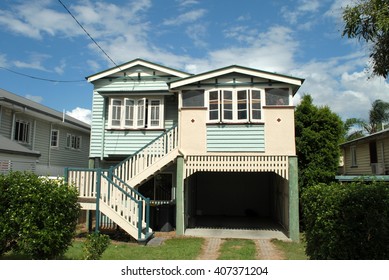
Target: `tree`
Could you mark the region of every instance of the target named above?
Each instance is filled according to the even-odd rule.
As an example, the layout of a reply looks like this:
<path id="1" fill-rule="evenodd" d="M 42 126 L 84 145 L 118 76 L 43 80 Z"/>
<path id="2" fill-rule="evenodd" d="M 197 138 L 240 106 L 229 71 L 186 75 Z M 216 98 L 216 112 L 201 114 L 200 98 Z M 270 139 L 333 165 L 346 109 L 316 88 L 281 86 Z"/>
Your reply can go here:
<path id="1" fill-rule="evenodd" d="M 381 76 L 387 79 L 389 72 L 389 0 L 359 0 L 359 3 L 354 6 L 347 6 L 343 12 L 343 19 L 345 23 L 342 35 L 343 36 L 347 35 L 348 38 L 356 38 L 359 40 L 364 40 L 366 43 L 371 44 L 371 51 L 370 56 L 372 64 L 371 66 L 373 75 Z"/>
<path id="2" fill-rule="evenodd" d="M 301 193 L 305 187 L 312 186 L 321 183 L 327 183 L 333 181 L 338 169 L 339 164 L 340 152 L 339 145 L 343 137 L 343 123 L 338 115 L 332 112 L 327 106 L 319 107 L 313 105 L 313 101 L 311 95 L 304 95 L 300 104 L 296 107 L 295 116 L 296 125 L 295 127 L 296 145 L 299 168 L 299 185 Z"/>
<path id="3" fill-rule="evenodd" d="M 348 141 L 359 138 L 365 136 L 365 133 L 370 134 L 375 133 L 383 129 L 383 124 L 389 121 L 389 103 L 378 99 L 373 102 L 371 108 L 369 112 L 369 121 L 367 122 L 362 119 L 356 118 L 351 118 L 346 120 L 344 126 L 347 136 L 346 134 L 345 140 Z M 350 133 L 350 130 L 356 127 L 357 128 Z"/>

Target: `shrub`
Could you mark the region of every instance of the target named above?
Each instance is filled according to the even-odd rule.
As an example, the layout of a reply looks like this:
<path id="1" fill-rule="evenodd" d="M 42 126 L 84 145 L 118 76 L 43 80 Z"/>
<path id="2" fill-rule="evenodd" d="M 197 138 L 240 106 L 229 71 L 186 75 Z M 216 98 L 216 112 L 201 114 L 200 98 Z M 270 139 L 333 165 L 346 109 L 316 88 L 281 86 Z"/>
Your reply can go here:
<path id="1" fill-rule="evenodd" d="M 34 174 L 28 173 L 15 172 L 7 175 L 0 175 L 0 197 L 1 201 L 0 212 L 0 225 L 2 229 L 0 236 L 1 253 L 11 250 L 27 255 L 35 259 L 53 259 L 62 256 L 70 245 L 74 236 L 78 218 L 80 211 L 80 207 L 77 202 L 78 196 L 76 189 L 65 184 L 62 181 L 50 180 L 46 178 L 41 178 Z"/>
<path id="2" fill-rule="evenodd" d="M 389 259 L 389 186 L 382 182 L 374 182 L 370 183 L 358 182 L 353 183 L 345 184 L 334 183 L 330 185 L 320 184 L 306 189 L 302 194 L 302 201 L 306 230 L 305 235 L 307 244 L 306 249 L 306 254 L 312 259 Z"/>
<path id="3" fill-rule="evenodd" d="M 86 240 L 83 245 L 84 257 L 85 260 L 99 260 L 104 252 L 110 244 L 110 240 L 108 235 L 107 235 L 102 234 L 94 232 L 96 233 L 89 234 L 87 235 Z"/>

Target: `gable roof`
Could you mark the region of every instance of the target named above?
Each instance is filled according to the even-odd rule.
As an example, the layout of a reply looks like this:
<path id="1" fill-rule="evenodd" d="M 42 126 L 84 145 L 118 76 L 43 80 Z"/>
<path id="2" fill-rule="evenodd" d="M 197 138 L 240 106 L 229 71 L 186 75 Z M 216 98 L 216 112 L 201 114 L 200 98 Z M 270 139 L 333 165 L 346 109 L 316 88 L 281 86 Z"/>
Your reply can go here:
<path id="1" fill-rule="evenodd" d="M 102 78 L 125 70 L 138 65 L 148 67 L 180 78 L 184 78 L 192 75 L 192 74 L 178 70 L 158 64 L 138 58 L 137 59 L 130 61 L 103 71 L 97 73 L 86 77 L 86 78 L 88 82 L 92 82 L 94 81 Z"/>
<path id="2" fill-rule="evenodd" d="M 365 136 L 355 139 L 351 140 L 341 144 L 339 145 L 342 147 L 350 145 L 353 145 L 360 142 L 366 142 L 370 141 L 374 139 L 378 139 L 387 138 L 389 137 L 389 129 L 385 129 L 375 133 Z"/>
<path id="3" fill-rule="evenodd" d="M 275 81 L 282 82 L 296 86 L 300 87 L 304 81 L 304 79 L 294 77 L 286 75 L 250 68 L 236 65 L 229 66 L 206 72 L 194 75 L 187 77 L 174 81 L 168 83 L 171 89 L 177 88 L 183 86 L 190 84 L 199 82 L 204 80 L 218 77 L 222 75 L 233 73 L 238 73 L 250 76 L 266 79 L 270 81 Z"/>
<path id="4" fill-rule="evenodd" d="M 12 93 L 3 89 L 0 89 L 0 105 L 7 107 L 11 107 L 22 110 L 28 114 L 31 114 L 41 118 L 50 119 L 53 121 L 61 121 L 63 125 L 67 125 L 75 127 L 79 129 L 90 131 L 90 125 L 72 117 L 68 115 L 64 116 L 64 112 L 60 112 L 28 99 L 18 95 Z"/>

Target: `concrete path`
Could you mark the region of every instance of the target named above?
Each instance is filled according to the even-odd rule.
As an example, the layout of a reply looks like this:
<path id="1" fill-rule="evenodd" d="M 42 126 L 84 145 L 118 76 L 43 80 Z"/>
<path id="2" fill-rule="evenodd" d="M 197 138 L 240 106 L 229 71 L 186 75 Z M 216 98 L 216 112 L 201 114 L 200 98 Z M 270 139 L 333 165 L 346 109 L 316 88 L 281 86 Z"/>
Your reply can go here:
<path id="1" fill-rule="evenodd" d="M 255 242 L 257 250 L 257 259 L 264 260 L 283 260 L 284 258 L 283 254 L 272 244 L 270 240 L 266 239 L 258 239 L 260 240 L 255 240 Z"/>
<path id="2" fill-rule="evenodd" d="M 200 260 L 216 260 L 219 256 L 219 251 L 221 244 L 225 241 L 219 238 L 205 238 L 205 242 L 203 246 L 202 252 L 198 258 Z"/>
<path id="3" fill-rule="evenodd" d="M 283 254 L 273 245 L 269 239 L 257 239 L 254 240 L 256 247 L 257 255 L 256 253 L 256 258 L 260 260 L 283 260 L 284 258 Z M 198 258 L 200 260 L 216 260 L 219 256 L 219 250 L 224 241 L 223 239 L 219 238 L 211 237 L 213 238 L 205 238 L 205 242 L 203 246 L 202 252 Z"/>

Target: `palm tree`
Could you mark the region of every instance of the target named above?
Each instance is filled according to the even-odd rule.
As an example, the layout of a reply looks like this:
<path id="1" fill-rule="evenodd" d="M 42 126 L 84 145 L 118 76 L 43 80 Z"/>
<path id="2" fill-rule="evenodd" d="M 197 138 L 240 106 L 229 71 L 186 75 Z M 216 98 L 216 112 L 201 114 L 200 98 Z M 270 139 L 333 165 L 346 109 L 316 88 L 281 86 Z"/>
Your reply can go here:
<path id="1" fill-rule="evenodd" d="M 365 120 L 357 118 L 350 118 L 345 121 L 344 126 L 346 133 L 346 141 L 348 141 L 362 137 L 368 134 L 372 134 L 379 131 L 383 129 L 383 123 L 388 122 L 389 120 L 389 103 L 378 99 L 372 103 L 372 106 L 369 112 L 369 120 L 367 123 Z"/>

